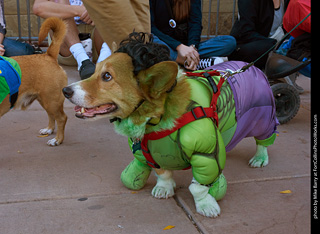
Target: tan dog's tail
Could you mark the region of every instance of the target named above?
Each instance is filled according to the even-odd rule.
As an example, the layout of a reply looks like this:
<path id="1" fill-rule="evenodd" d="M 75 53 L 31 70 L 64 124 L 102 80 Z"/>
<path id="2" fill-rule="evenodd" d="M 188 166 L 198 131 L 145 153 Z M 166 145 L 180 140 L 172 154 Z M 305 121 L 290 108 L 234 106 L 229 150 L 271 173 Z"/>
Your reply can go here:
<path id="1" fill-rule="evenodd" d="M 39 36 L 39 44 L 48 36 L 48 32 L 51 30 L 53 31 L 52 42 L 48 48 L 46 53 L 50 56 L 56 59 L 57 59 L 59 53 L 60 47 L 63 41 L 65 34 L 66 34 L 67 26 L 63 20 L 56 17 L 50 17 L 45 20 L 42 25 L 40 29 Z"/>

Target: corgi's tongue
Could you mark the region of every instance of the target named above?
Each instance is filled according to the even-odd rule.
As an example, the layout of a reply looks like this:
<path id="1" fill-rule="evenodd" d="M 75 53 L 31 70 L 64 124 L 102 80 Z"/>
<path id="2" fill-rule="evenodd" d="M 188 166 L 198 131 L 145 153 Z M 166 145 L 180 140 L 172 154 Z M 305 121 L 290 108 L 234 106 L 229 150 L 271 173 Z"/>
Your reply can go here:
<path id="1" fill-rule="evenodd" d="M 115 104 L 109 103 L 111 104 L 106 104 L 92 108 L 86 108 L 79 106 L 75 106 L 74 111 L 75 109 L 76 115 L 75 113 L 76 117 L 81 118 L 91 118 L 96 116 L 97 115 L 107 114 L 112 112 L 117 109 L 117 106 Z"/>

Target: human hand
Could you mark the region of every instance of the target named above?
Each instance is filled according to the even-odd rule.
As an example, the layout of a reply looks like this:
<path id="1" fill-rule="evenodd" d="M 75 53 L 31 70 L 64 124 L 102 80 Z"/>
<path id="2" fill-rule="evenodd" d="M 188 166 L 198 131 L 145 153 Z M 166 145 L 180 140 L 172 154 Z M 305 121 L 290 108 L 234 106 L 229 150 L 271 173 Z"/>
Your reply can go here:
<path id="1" fill-rule="evenodd" d="M 4 46 L 1 44 L 0 45 L 0 56 L 3 56 L 5 52 Z"/>
<path id="2" fill-rule="evenodd" d="M 82 4 L 81 6 L 83 10 L 82 14 L 80 16 L 80 20 L 81 20 L 87 24 L 90 25 L 94 25 L 94 23 L 90 17 L 89 14 L 86 9 Z"/>
<path id="3" fill-rule="evenodd" d="M 181 44 L 177 47 L 178 55 L 178 57 L 181 62 L 182 59 L 184 67 L 190 70 L 196 70 L 196 68 L 199 63 L 200 58 L 199 54 L 195 48 L 194 46 L 188 46 Z"/>

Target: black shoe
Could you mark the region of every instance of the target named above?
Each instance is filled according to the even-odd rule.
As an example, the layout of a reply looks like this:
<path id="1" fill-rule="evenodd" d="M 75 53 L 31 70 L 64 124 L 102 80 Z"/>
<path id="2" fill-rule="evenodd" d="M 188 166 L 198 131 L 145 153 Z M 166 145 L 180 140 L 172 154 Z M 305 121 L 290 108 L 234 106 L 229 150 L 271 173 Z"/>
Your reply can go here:
<path id="1" fill-rule="evenodd" d="M 88 78 L 94 73 L 95 69 L 95 64 L 93 63 L 88 59 L 83 61 L 82 60 L 82 64 L 79 71 L 80 76 L 81 80 L 87 79 Z"/>
<path id="2" fill-rule="evenodd" d="M 284 77 L 285 81 L 290 85 L 291 85 L 297 90 L 299 94 L 302 94 L 304 91 L 305 90 L 296 83 L 297 76 L 300 74 L 297 72 L 295 73 L 294 73 L 288 76 Z"/>

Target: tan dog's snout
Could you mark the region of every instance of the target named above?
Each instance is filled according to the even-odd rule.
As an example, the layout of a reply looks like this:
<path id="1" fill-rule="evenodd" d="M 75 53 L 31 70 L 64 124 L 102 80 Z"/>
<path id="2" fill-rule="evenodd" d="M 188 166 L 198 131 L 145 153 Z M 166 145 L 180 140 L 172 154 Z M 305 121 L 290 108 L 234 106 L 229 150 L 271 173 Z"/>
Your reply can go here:
<path id="1" fill-rule="evenodd" d="M 79 82 L 66 86 L 62 89 L 62 92 L 65 97 L 72 103 L 76 105 L 82 106 L 84 107 L 93 106 L 95 105 L 89 104 L 86 102 L 86 98 L 87 94 L 82 88 L 80 84 L 81 82 L 80 80 Z"/>
<path id="2" fill-rule="evenodd" d="M 68 99 L 72 98 L 72 97 L 74 93 L 73 89 L 71 87 L 67 86 L 68 87 L 64 87 L 62 90 L 63 93 L 66 98 Z"/>

